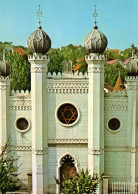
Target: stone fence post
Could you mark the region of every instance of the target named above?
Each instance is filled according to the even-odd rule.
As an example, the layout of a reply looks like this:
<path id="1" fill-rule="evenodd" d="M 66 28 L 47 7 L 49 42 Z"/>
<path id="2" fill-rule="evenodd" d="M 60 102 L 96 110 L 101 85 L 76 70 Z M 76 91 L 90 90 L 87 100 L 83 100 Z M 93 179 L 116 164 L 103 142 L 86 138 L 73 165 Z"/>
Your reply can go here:
<path id="1" fill-rule="evenodd" d="M 104 176 L 106 175 L 102 176 L 103 182 L 103 194 L 108 194 L 108 184 L 109 176 Z"/>

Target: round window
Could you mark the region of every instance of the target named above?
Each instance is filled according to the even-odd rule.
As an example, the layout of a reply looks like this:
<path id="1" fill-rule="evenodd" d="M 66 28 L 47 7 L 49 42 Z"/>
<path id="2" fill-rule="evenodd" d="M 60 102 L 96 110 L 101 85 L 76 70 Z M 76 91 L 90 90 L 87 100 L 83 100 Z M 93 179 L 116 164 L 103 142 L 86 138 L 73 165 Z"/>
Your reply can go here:
<path id="1" fill-rule="evenodd" d="M 29 129 L 30 125 L 30 123 L 26 118 L 22 117 L 20 118 L 18 118 L 15 123 L 15 126 L 17 130 L 21 132 L 25 132 Z"/>
<path id="2" fill-rule="evenodd" d="M 118 130 L 120 127 L 120 121 L 118 119 L 114 118 L 113 117 L 110 121 L 109 119 L 108 125 L 109 129 L 114 130 Z"/>
<path id="3" fill-rule="evenodd" d="M 58 119 L 61 123 L 62 124 L 65 126 L 71 126 L 77 122 L 79 118 L 79 113 L 77 108 L 73 105 L 69 103 L 65 103 L 67 104 L 63 104 L 60 106 L 59 107 L 57 110 L 57 117 Z"/>

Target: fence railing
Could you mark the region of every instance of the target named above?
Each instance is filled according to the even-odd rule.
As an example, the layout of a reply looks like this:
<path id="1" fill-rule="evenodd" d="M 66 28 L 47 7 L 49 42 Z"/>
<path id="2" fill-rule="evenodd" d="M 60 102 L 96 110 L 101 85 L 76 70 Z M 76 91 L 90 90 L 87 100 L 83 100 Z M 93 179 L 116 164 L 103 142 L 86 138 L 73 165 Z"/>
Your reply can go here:
<path id="1" fill-rule="evenodd" d="M 116 183 L 112 183 L 112 194 L 138 194 L 138 183 L 128 182 L 114 182 Z"/>

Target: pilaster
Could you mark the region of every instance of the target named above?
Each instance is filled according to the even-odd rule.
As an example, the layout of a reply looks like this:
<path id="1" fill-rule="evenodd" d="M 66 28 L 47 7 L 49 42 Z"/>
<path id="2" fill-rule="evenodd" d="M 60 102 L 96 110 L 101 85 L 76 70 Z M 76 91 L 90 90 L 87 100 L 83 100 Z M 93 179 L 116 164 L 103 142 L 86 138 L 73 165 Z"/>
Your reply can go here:
<path id="1" fill-rule="evenodd" d="M 10 79 L 11 78 L 7 77 L 0 76 L 0 153 L 7 140 L 8 134 L 8 126 L 9 120 L 8 122 L 9 116 L 8 117 L 9 110 L 9 101 L 10 85 Z"/>
<path id="2" fill-rule="evenodd" d="M 101 176 L 104 171 L 104 69 L 105 57 L 98 54 L 91 54 L 85 58 L 86 62 L 88 65 L 89 88 L 88 99 L 88 168 L 91 174 L 96 173 L 101 177 Z M 98 193 L 102 193 L 101 184 L 100 187 L 98 191 Z"/>
<path id="3" fill-rule="evenodd" d="M 48 56 L 40 55 L 41 56 L 37 55 L 34 54 L 33 56 L 29 56 L 29 60 L 31 64 L 31 91 L 32 111 L 32 176 L 33 194 L 44 194 L 48 193 L 48 172 L 47 165 L 48 161 L 47 160 L 48 140 L 47 118 L 48 111 L 47 108 L 47 92 L 46 87 L 47 69 L 47 65 L 49 61 L 49 60 Z"/>
<path id="4" fill-rule="evenodd" d="M 138 136 L 138 76 L 130 76 L 126 78 L 127 84 L 128 103 L 128 129 L 130 130 L 129 133 L 131 134 L 130 138 L 131 145 L 129 145 L 133 148 L 131 152 L 131 181 L 134 183 L 138 181 L 138 177 L 137 173 L 138 169 L 138 158 L 137 154 L 136 149 L 138 146 L 138 140 L 137 142 Z"/>

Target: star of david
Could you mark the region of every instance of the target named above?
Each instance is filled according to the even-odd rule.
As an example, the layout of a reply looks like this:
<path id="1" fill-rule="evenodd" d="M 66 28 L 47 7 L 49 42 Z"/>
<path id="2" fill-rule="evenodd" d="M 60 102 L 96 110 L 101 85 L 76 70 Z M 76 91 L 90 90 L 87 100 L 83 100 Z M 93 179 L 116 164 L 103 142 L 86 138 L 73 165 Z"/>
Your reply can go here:
<path id="1" fill-rule="evenodd" d="M 65 106 L 63 108 L 59 109 L 60 115 L 59 119 L 61 120 L 59 121 L 65 122 L 63 123 L 69 124 L 73 123 L 77 118 L 77 113 L 76 109 L 69 105 Z"/>

